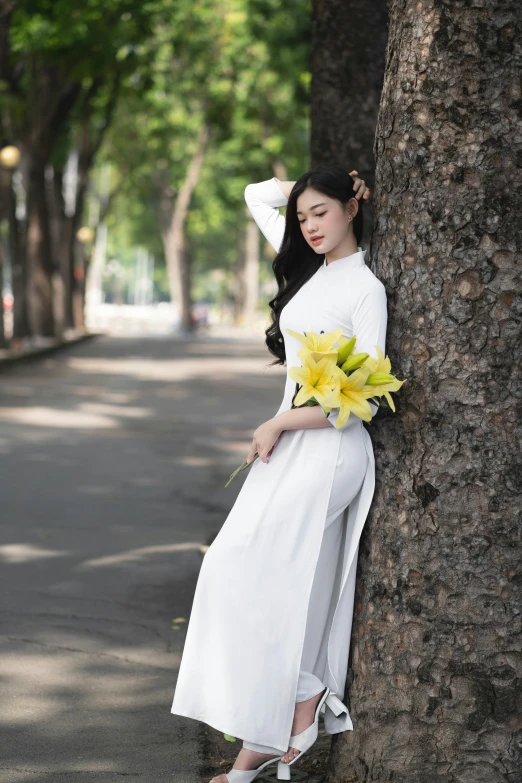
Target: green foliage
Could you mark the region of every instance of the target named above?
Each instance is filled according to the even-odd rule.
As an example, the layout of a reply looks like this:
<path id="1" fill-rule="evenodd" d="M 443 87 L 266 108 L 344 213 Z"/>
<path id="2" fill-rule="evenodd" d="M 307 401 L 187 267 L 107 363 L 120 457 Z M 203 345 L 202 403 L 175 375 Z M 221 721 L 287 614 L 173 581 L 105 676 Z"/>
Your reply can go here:
<path id="1" fill-rule="evenodd" d="M 82 0 L 17 0 L 9 25 L 8 73 L 0 85 L 0 104 L 7 108 L 11 126 L 26 138 L 35 118 L 34 96 L 41 95 L 42 118 L 48 105 L 55 106 L 73 87 L 79 91 L 70 109 L 55 126 L 49 158 L 57 169 L 63 169 L 70 150 L 77 147 L 82 134 L 88 134 L 96 151 L 96 136 L 105 137 L 96 161 L 111 161 L 115 174 L 113 185 L 117 190 L 108 220 L 110 253 L 125 260 L 134 244 L 147 245 L 160 268 L 164 263 L 159 227 L 186 176 L 203 123 L 211 134 L 201 175 L 192 199 L 186 227 L 194 264 L 195 290 L 206 291 L 205 278 L 212 269 L 234 270 L 247 217 L 243 196 L 246 183 L 273 176 L 275 163 L 285 164 L 289 178 L 296 178 L 309 164 L 309 31 L 312 0 Z M 261 279 L 271 277 L 268 250 Z"/>
<path id="2" fill-rule="evenodd" d="M 9 62 L 19 71 L 23 67 L 23 74 L 18 84 L 30 93 L 32 82 L 38 78 L 37 68 L 43 66 L 52 67 L 58 84 L 75 83 L 81 85 L 82 90 L 88 90 L 95 80 L 110 81 L 115 71 L 130 74 L 139 67 L 142 41 L 151 35 L 151 24 L 160 3 L 155 2 L 141 3 L 134 0 L 86 0 L 72 9 L 69 0 L 19 0 L 13 13 L 9 29 Z"/>
<path id="3" fill-rule="evenodd" d="M 103 156 L 115 163 L 125 178 L 125 186 L 113 209 L 119 214 L 132 214 L 141 225 L 154 232 L 155 221 L 149 218 L 173 200 L 185 177 L 203 121 L 210 127 L 211 139 L 200 179 L 193 197 L 187 223 L 187 232 L 194 262 L 195 292 L 209 287 L 198 280 L 212 269 L 231 270 L 236 262 L 246 219 L 243 191 L 248 182 L 271 177 L 275 160 L 286 164 L 289 178 L 296 178 L 309 164 L 309 120 L 308 116 L 310 0 L 200 0 L 188 2 L 166 2 L 156 18 L 152 37 L 143 43 L 148 81 L 145 88 L 143 77 L 135 89 L 136 75 L 126 81 L 116 116 L 103 149 Z M 261 277 L 271 277 L 269 250 Z M 139 218 L 129 205 L 138 201 L 143 209 Z"/>

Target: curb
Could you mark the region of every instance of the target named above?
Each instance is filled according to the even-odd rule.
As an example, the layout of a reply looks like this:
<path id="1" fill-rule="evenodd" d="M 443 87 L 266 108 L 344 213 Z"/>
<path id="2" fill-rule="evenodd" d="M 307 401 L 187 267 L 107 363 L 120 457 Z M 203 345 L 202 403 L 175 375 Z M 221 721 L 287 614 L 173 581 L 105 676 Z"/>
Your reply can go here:
<path id="1" fill-rule="evenodd" d="M 0 358 L 0 371 L 18 363 L 30 362 L 39 358 L 71 346 L 76 345 L 87 340 L 103 336 L 103 333 L 92 332 L 80 335 L 68 340 L 58 341 L 54 344 L 37 348 L 31 348 L 23 350 L 18 353 Z"/>

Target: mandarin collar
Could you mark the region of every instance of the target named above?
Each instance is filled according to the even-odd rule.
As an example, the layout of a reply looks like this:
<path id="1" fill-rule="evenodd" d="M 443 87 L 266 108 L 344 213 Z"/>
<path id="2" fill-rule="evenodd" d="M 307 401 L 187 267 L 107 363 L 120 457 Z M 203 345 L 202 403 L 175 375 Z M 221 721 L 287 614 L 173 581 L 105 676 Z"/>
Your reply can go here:
<path id="1" fill-rule="evenodd" d="M 358 250 L 357 252 L 336 260 L 329 263 L 326 262 L 326 255 L 324 258 L 322 268 L 325 270 L 329 269 L 334 266 L 339 265 L 338 269 L 342 267 L 355 268 L 365 265 L 365 255 L 367 251 L 358 246 Z"/>

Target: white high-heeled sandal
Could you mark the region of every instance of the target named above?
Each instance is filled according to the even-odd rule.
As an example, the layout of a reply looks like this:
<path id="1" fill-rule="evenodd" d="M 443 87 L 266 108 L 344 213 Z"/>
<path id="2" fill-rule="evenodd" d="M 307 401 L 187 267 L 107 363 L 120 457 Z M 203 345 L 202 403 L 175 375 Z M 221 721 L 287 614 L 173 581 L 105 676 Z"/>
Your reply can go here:
<path id="1" fill-rule="evenodd" d="M 327 704 L 337 717 L 343 712 L 348 712 L 346 706 L 331 691 L 327 686 L 316 707 L 314 718 L 314 722 L 309 727 L 299 734 L 290 737 L 289 746 L 297 749 L 301 752 L 289 762 L 278 761 L 277 774 L 277 780 L 290 780 L 291 776 L 290 765 L 299 759 L 315 742 L 318 736 L 319 720 L 319 716 L 320 712 L 325 712 L 325 707 Z"/>
<path id="2" fill-rule="evenodd" d="M 228 773 L 224 773 L 226 778 L 229 783 L 250 783 L 268 766 L 273 763 L 278 762 L 283 757 L 282 756 L 277 756 L 264 762 L 259 766 L 251 770 L 241 770 L 232 768 Z"/>

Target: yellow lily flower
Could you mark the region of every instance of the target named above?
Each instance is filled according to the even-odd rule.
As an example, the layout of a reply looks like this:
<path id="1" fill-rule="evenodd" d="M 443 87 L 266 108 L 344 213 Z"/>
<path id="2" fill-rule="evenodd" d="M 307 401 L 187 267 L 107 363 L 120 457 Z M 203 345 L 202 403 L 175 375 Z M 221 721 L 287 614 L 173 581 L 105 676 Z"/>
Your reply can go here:
<path id="1" fill-rule="evenodd" d="M 395 412 L 395 406 L 392 398 L 389 392 L 394 392 L 399 390 L 405 381 L 406 380 L 400 380 L 392 376 L 393 380 L 388 383 L 376 386 L 366 385 L 362 390 L 367 399 L 374 397 L 384 396 L 386 399 L 391 409 Z"/>
<path id="2" fill-rule="evenodd" d="M 290 329 L 284 330 L 292 336 L 300 341 L 310 352 L 313 358 L 317 360 L 326 356 L 331 359 L 333 354 L 336 358 L 337 354 L 337 349 L 333 350 L 333 346 L 342 337 L 342 328 L 332 332 L 320 334 L 313 332 L 309 332 L 302 334 Z"/>
<path id="3" fill-rule="evenodd" d="M 377 350 L 378 357 L 377 359 L 371 356 L 370 355 L 365 363 L 365 366 L 368 366 L 372 372 L 377 372 L 390 373 L 391 368 L 391 364 L 390 360 L 388 356 L 385 358 L 383 353 L 380 347 L 377 344 L 373 346 Z"/>
<path id="4" fill-rule="evenodd" d="M 366 382 L 367 385 L 362 389 L 367 398 L 384 396 L 386 399 L 391 409 L 395 412 L 395 406 L 392 398 L 389 392 L 397 392 L 405 381 L 400 381 L 390 373 L 391 367 L 391 362 L 388 356 L 385 357 L 380 347 L 377 345 L 374 346 L 378 355 L 377 359 L 371 356 L 368 357 L 363 366 L 368 367 L 372 370 Z M 384 375 L 388 380 L 384 383 Z"/>
<path id="5" fill-rule="evenodd" d="M 348 372 L 356 369 L 364 364 L 369 356 L 369 353 L 359 353 L 350 356 L 341 364 L 341 368 L 344 372 Z"/>
<path id="6" fill-rule="evenodd" d="M 296 396 L 293 404 L 297 407 L 314 397 L 320 405 L 324 399 L 331 391 L 335 386 L 335 382 L 332 377 L 333 373 L 336 368 L 335 360 L 327 356 L 322 358 L 316 362 L 313 357 L 313 353 L 311 352 L 302 356 L 303 367 L 291 367 L 288 371 L 288 375 L 301 386 Z"/>
<path id="7" fill-rule="evenodd" d="M 338 350 L 338 357 L 337 364 L 341 366 L 347 359 L 351 355 L 356 343 L 356 335 L 349 339 L 342 336 L 339 340 L 340 346 Z"/>
<path id="8" fill-rule="evenodd" d="M 339 409 L 339 413 L 336 425 L 337 428 L 343 427 L 352 412 L 365 421 L 372 421 L 372 411 L 367 399 L 367 394 L 363 391 L 370 368 L 360 367 L 348 376 L 342 370 L 336 366 L 334 370 L 333 378 L 338 384 L 332 392 L 324 398 L 324 404 Z"/>
<path id="9" fill-rule="evenodd" d="M 298 355 L 300 358 L 302 364 L 304 361 L 304 356 L 309 357 L 316 361 L 320 360 L 322 358 L 327 358 L 336 362 L 337 362 L 337 351 L 335 348 L 329 351 L 323 353 L 316 351 L 311 351 L 308 347 L 303 345 L 298 351 Z"/>
<path id="10" fill-rule="evenodd" d="M 378 386 L 387 384 L 393 382 L 395 378 L 392 374 L 380 372 L 371 372 L 368 376 L 366 383 L 372 386 Z"/>

